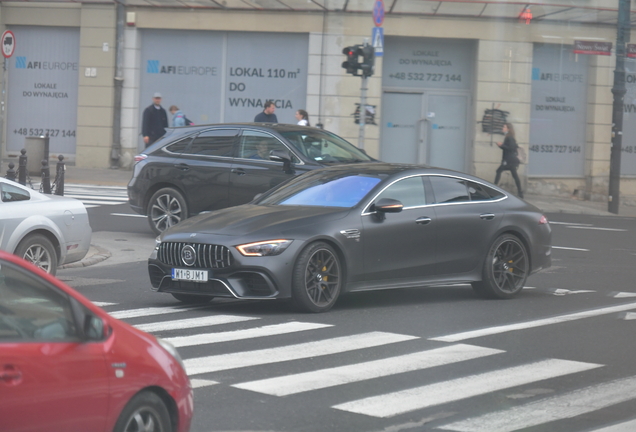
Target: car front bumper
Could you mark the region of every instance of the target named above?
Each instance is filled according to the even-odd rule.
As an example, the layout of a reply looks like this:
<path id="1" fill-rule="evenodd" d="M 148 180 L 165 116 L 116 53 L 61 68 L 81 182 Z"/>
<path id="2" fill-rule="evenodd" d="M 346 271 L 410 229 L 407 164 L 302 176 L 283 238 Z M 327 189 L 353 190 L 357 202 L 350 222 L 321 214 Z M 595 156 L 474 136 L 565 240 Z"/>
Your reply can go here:
<path id="1" fill-rule="evenodd" d="M 277 256 L 261 257 L 245 257 L 233 248 L 228 266 L 223 268 L 215 268 L 199 266 L 187 267 L 183 263 L 165 262 L 159 259 L 156 249 L 148 260 L 148 271 L 153 289 L 159 292 L 201 295 L 230 298 L 245 299 L 268 299 L 287 298 L 291 297 L 292 274 L 296 255 L 302 247 L 303 241 L 294 241 L 284 252 Z M 172 279 L 172 268 L 184 268 L 192 270 L 208 270 L 208 280 L 204 282 L 181 281 Z"/>

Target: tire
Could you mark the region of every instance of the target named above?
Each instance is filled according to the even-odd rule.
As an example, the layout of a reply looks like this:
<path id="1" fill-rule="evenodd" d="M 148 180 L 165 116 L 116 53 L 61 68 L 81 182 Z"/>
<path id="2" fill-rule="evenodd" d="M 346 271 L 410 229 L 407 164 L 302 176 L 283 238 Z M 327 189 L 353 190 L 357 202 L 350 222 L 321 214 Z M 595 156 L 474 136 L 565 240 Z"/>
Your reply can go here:
<path id="1" fill-rule="evenodd" d="M 182 302 L 187 303 L 204 304 L 210 302 L 214 297 L 210 296 L 185 294 L 170 293 L 174 298 Z"/>
<path id="2" fill-rule="evenodd" d="M 55 275 L 58 264 L 58 258 L 56 250 L 51 241 L 45 236 L 41 234 L 33 234 L 24 238 L 18 245 L 15 251 L 15 255 L 25 259 L 51 275 Z"/>
<path id="3" fill-rule="evenodd" d="M 188 210 L 186 202 L 182 194 L 174 188 L 162 188 L 153 194 L 149 202 L 147 209 L 147 215 L 149 224 L 152 230 L 158 235 L 168 228 L 177 224 L 181 221 L 188 218 Z"/>
<path id="4" fill-rule="evenodd" d="M 311 244 L 302 251 L 294 266 L 292 277 L 292 300 L 297 307 L 306 312 L 325 312 L 331 309 L 336 302 L 342 289 L 343 281 L 343 271 L 337 254 L 333 248 L 324 242 L 317 242 Z"/>
<path id="5" fill-rule="evenodd" d="M 528 254 L 524 245 L 516 236 L 509 234 L 504 234 L 496 239 L 490 248 L 484 264 L 482 277 L 482 281 L 472 283 L 473 289 L 482 296 L 488 298 L 507 299 L 516 296 L 522 289 L 527 279 L 529 270 L 529 261 Z"/>
<path id="6" fill-rule="evenodd" d="M 161 398 L 154 393 L 148 391 L 144 391 L 134 396 L 125 407 L 120 415 L 114 428 L 114 432 L 172 432 L 172 427 L 168 410 Z"/>

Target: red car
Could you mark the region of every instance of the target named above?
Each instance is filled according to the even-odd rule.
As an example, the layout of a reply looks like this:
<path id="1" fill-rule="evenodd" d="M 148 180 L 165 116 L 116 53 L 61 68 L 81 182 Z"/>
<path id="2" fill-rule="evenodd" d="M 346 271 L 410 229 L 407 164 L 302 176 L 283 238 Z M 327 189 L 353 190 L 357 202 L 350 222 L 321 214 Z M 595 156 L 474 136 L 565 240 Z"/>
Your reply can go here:
<path id="1" fill-rule="evenodd" d="M 13 255 L 0 251 L 0 427 L 1 431 L 92 432 L 104 431 L 127 432 L 145 431 L 168 432 L 189 432 L 193 411 L 193 394 L 191 385 L 177 351 L 169 344 L 112 317 L 66 285 L 38 268 Z"/>

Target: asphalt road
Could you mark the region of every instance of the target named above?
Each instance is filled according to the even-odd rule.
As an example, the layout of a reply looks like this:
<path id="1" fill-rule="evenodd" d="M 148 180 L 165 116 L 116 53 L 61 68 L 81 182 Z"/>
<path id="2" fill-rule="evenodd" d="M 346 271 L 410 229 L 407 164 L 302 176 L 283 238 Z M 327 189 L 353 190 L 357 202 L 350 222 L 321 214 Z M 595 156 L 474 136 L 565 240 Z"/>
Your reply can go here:
<path id="1" fill-rule="evenodd" d="M 436 431 L 623 432 L 636 430 L 636 349 L 632 341 L 636 324 L 636 228 L 634 219 L 582 215 L 548 214 L 553 228 L 553 268 L 530 277 L 520 297 L 504 302 L 477 299 L 469 285 L 370 292 L 345 296 L 326 314 L 300 314 L 283 302 L 246 302 L 215 300 L 206 307 L 183 307 L 169 295 L 151 292 L 144 260 L 145 249 L 152 247 L 153 237 L 144 219 L 112 214 L 126 212 L 120 205 L 90 209 L 92 228 L 105 238 L 113 230 L 113 240 L 129 241 L 134 247 L 122 247 L 111 258 L 91 267 L 60 270 L 58 276 L 118 317 L 177 344 L 195 386 L 195 415 L 192 431 Z"/>

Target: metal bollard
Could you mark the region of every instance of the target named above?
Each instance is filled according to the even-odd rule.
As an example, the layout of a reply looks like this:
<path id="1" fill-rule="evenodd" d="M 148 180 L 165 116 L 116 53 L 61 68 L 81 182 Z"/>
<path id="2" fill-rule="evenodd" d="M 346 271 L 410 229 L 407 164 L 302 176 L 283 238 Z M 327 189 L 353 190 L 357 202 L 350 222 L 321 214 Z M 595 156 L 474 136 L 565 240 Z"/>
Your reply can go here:
<path id="1" fill-rule="evenodd" d="M 63 196 L 64 194 L 64 179 L 65 171 L 64 156 L 59 154 L 58 158 L 58 162 L 56 167 L 56 171 L 55 186 L 56 184 L 55 194 Z"/>
<path id="2" fill-rule="evenodd" d="M 8 166 L 9 168 L 7 171 L 5 178 L 9 180 L 14 181 L 16 180 L 16 176 L 15 165 L 13 162 L 10 162 Z"/>
<path id="3" fill-rule="evenodd" d="M 19 158 L 18 179 L 18 183 L 19 183 L 26 186 L 27 166 L 27 162 L 26 149 L 22 149 Z"/>
<path id="4" fill-rule="evenodd" d="M 41 171 L 42 183 L 42 192 L 46 194 L 51 194 L 50 173 L 50 171 L 47 159 L 43 159 L 41 163 L 42 165 Z"/>

